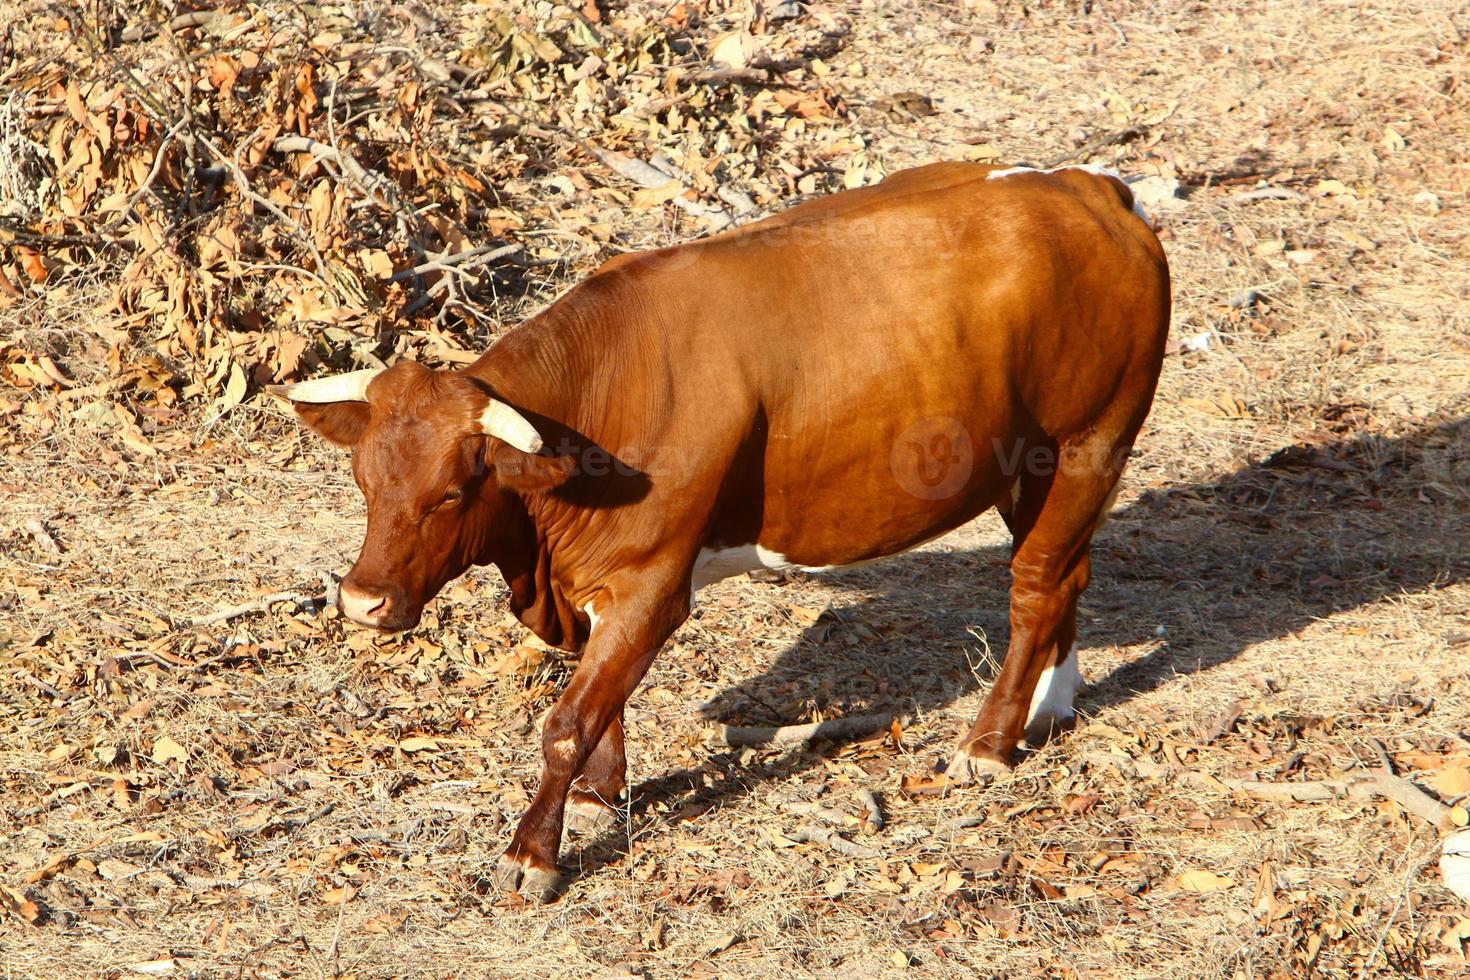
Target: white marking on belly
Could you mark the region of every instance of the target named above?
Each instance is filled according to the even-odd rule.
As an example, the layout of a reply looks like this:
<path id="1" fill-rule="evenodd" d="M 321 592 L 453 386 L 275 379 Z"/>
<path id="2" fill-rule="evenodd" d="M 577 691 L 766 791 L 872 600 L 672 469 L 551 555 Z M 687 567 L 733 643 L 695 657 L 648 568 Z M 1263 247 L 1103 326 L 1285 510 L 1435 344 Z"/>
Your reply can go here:
<path id="1" fill-rule="evenodd" d="M 698 554 L 691 577 L 691 595 L 707 585 L 741 574 L 760 569 L 786 572 L 794 570 L 818 574 L 842 568 L 858 568 L 923 547 L 949 532 L 944 531 L 893 553 L 847 563 L 812 566 L 795 563 L 782 554 L 758 544 L 715 549 L 702 547 Z"/>
<path id="2" fill-rule="evenodd" d="M 988 180 L 1002 179 L 1013 176 L 1030 173 L 1049 174 L 1064 170 L 1078 170 L 1101 176 L 1111 177 L 1125 184 L 1130 183 L 1130 179 L 1123 177 L 1112 169 L 1093 164 L 1077 164 L 1047 169 L 1042 169 L 1027 167 L 1016 167 L 993 171 L 987 176 Z M 1132 208 L 1133 213 L 1151 227 L 1153 227 L 1152 219 L 1135 197 Z"/>
<path id="3" fill-rule="evenodd" d="M 1018 477 L 1013 483 L 1010 489 L 1011 508 L 1013 509 L 1018 506 L 1022 491 L 1021 481 Z"/>
<path id="4" fill-rule="evenodd" d="M 692 573 L 692 589 L 696 591 L 705 586 L 724 579 L 762 568 L 779 571 L 788 571 L 794 569 L 810 572 L 827 571 L 836 566 L 800 566 L 790 561 L 783 555 L 756 544 L 717 549 L 701 548 Z"/>
<path id="5" fill-rule="evenodd" d="M 1083 683 L 1078 667 L 1077 648 L 1074 644 L 1060 665 L 1047 666 L 1038 682 L 1029 709 L 1027 721 L 1028 727 L 1038 716 L 1048 716 L 1061 720 L 1070 718 L 1074 716 L 1073 699 Z"/>

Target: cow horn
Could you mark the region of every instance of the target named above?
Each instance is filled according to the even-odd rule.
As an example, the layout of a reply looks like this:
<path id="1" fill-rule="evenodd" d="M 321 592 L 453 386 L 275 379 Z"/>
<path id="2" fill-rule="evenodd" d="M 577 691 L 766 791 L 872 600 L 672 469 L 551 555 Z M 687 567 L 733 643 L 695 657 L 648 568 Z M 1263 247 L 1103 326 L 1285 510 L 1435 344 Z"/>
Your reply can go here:
<path id="1" fill-rule="evenodd" d="M 378 368 L 350 372 L 293 384 L 267 386 L 267 392 L 294 402 L 309 403 L 329 403 L 347 401 L 368 402 L 367 390 L 369 383 L 384 369 Z"/>
<path id="2" fill-rule="evenodd" d="M 492 398 L 478 419 L 480 427 L 485 434 L 499 439 L 522 452 L 536 453 L 543 447 L 543 440 L 529 421 L 508 405 Z"/>

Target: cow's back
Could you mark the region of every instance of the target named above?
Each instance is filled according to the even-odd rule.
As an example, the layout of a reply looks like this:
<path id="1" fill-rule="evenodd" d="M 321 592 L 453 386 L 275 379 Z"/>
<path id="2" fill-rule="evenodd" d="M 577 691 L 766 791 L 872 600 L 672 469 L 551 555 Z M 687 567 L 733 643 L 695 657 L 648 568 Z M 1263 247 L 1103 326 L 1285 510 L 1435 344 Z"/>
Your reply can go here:
<path id="1" fill-rule="evenodd" d="M 966 521 L 1010 492 L 1016 452 L 1143 416 L 1157 377 L 1168 319 L 1167 269 L 1156 237 L 1132 209 L 1128 189 L 1112 178 L 1080 170 L 993 176 L 993 167 L 943 163 L 900 173 L 881 184 L 817 200 L 738 230 L 686 245 L 615 259 L 556 305 L 568 305 L 555 332 L 580 334 L 562 355 L 598 349 L 578 370 L 592 382 L 576 423 L 609 448 L 650 445 L 677 463 L 664 501 L 656 488 L 648 505 L 700 513 L 712 546 L 758 543 L 803 565 L 840 564 L 902 549 Z"/>
<path id="2" fill-rule="evenodd" d="M 717 356 L 728 374 L 723 385 L 709 378 L 686 390 L 695 405 L 718 389 L 767 428 L 759 478 L 737 470 L 727 476 L 742 492 L 726 494 L 739 510 L 759 483 L 761 545 L 803 565 L 842 564 L 914 545 L 1004 500 L 1027 451 L 1102 426 L 1121 426 L 1147 408 L 1157 376 L 1168 322 L 1167 270 L 1155 236 L 1131 209 L 1131 195 L 1114 179 L 1081 171 L 989 178 L 986 168 L 943 165 L 911 172 L 877 187 L 816 202 L 769 223 L 704 245 L 711 254 L 681 271 L 681 291 L 701 298 L 705 309 L 688 320 L 690 342 L 676 364 Z"/>

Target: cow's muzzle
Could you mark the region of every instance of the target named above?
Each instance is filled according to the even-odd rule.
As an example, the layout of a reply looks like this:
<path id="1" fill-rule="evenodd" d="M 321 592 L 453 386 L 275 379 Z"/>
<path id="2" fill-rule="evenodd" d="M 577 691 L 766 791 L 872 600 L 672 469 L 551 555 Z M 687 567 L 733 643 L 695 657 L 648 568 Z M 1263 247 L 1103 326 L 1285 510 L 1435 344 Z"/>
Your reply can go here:
<path id="1" fill-rule="evenodd" d="M 344 578 L 339 587 L 338 606 L 344 615 L 355 623 L 387 632 L 393 632 L 408 629 L 417 624 L 419 616 L 416 610 L 409 609 L 402 595 L 395 590 L 364 589 Z"/>

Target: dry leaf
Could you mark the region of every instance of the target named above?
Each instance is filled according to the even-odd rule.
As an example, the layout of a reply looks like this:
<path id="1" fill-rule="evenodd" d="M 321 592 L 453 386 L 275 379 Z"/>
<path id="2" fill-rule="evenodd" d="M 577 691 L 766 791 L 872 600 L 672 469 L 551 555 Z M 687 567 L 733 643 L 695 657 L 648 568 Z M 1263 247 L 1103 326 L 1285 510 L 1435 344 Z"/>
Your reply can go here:
<path id="1" fill-rule="evenodd" d="M 528 677 L 536 673 L 541 667 L 547 656 L 547 649 L 529 644 L 519 644 L 505 654 L 486 666 L 487 670 L 494 674 Z"/>
<path id="2" fill-rule="evenodd" d="M 1437 772 L 1428 780 L 1430 784 L 1441 797 L 1447 800 L 1455 799 L 1470 794 L 1470 768 L 1461 766 L 1443 768 Z"/>
<path id="3" fill-rule="evenodd" d="M 162 765 L 172 760 L 185 764 L 188 760 L 188 754 L 185 748 L 166 734 L 155 741 L 152 750 L 151 757 L 155 763 Z"/>
<path id="4" fill-rule="evenodd" d="M 1459 956 L 1465 958 L 1470 951 L 1470 918 L 1463 918 L 1439 935 L 1441 942 Z"/>
<path id="5" fill-rule="evenodd" d="M 42 920 L 43 916 L 39 906 L 35 902 L 30 900 L 20 891 L 0 884 L 0 905 L 27 923 L 33 925 L 38 925 Z"/>
<path id="6" fill-rule="evenodd" d="M 328 905 L 343 905 L 349 902 L 358 894 L 358 890 L 349 884 L 330 889 L 322 894 L 322 903 Z"/>
<path id="7" fill-rule="evenodd" d="M 1173 885 L 1185 891 L 1200 893 L 1207 893 L 1225 890 L 1234 887 L 1236 882 L 1229 878 L 1220 876 L 1202 869 L 1182 872 L 1173 879 Z"/>
<path id="8" fill-rule="evenodd" d="M 754 37 L 746 31 L 732 31 L 716 37 L 710 42 L 708 57 L 709 61 L 716 65 L 727 68 L 743 68 L 748 65 L 756 50 Z"/>
<path id="9" fill-rule="evenodd" d="M 1238 398 L 1226 395 L 1215 398 L 1205 398 L 1187 397 L 1180 400 L 1180 406 L 1209 415 L 1222 418 L 1239 419 L 1250 417 L 1250 409 L 1246 402 Z"/>
<path id="10" fill-rule="evenodd" d="M 1441 846 L 1440 871 L 1445 886 L 1464 902 L 1470 903 L 1470 829 L 1455 831 L 1447 836 Z"/>
<path id="11" fill-rule="evenodd" d="M 641 210 L 658 206 L 682 194 L 686 189 L 680 181 L 672 179 L 657 188 L 643 188 L 635 192 L 632 199 L 632 207 Z"/>

